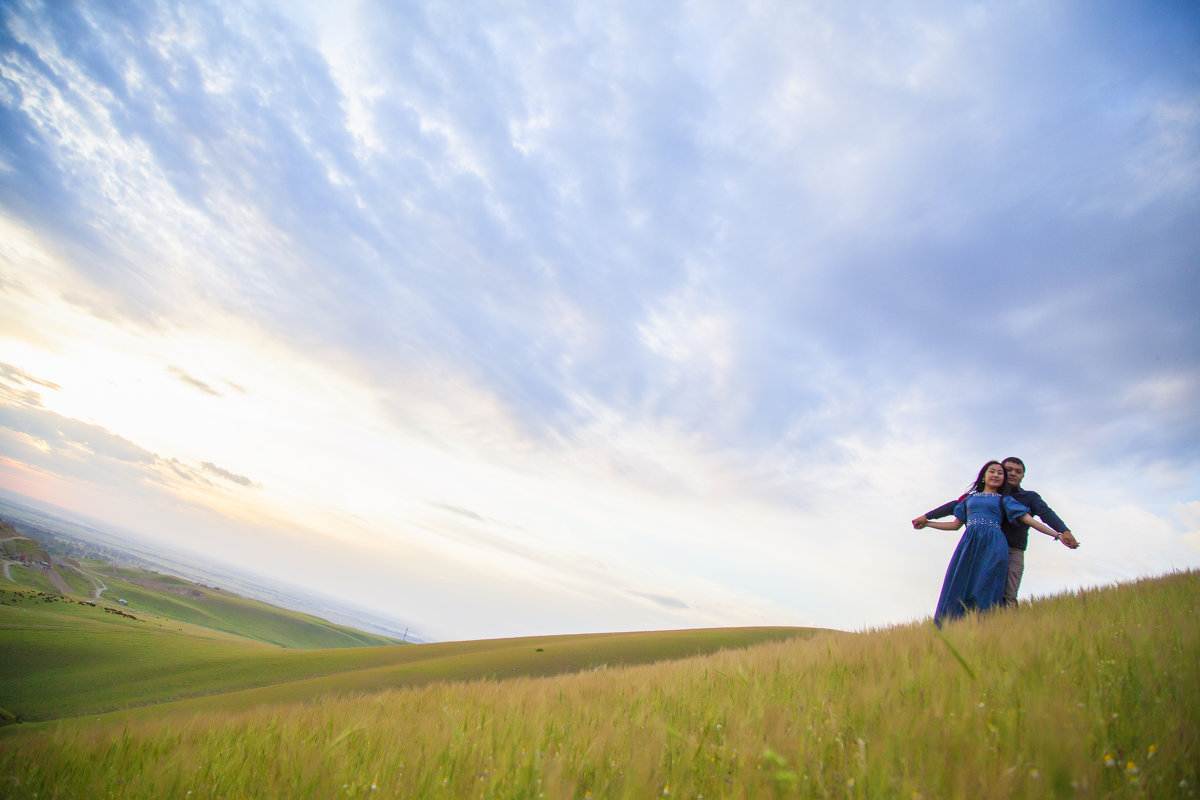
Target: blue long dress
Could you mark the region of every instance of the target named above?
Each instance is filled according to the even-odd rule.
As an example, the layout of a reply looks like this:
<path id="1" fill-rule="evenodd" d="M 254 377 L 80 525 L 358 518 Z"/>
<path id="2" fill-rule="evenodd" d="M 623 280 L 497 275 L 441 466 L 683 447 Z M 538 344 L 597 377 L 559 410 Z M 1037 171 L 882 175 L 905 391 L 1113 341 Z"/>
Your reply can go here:
<path id="1" fill-rule="evenodd" d="M 986 610 L 1002 601 L 1008 570 L 1008 545 L 1001 526 L 1005 514 L 1013 521 L 1030 510 L 1010 496 L 987 493 L 974 493 L 961 500 L 953 511 L 955 517 L 966 522 L 966 527 L 948 567 L 934 617 L 935 624 L 941 627 L 942 621 L 962 616 L 969 610 Z"/>

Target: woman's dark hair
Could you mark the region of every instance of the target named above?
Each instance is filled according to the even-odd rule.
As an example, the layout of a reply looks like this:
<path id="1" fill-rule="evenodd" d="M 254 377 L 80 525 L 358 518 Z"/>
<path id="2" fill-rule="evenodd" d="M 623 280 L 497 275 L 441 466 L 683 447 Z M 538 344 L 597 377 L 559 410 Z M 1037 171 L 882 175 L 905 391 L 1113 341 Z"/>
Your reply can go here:
<path id="1" fill-rule="evenodd" d="M 986 472 L 991 465 L 999 465 L 1004 469 L 1002 462 L 994 460 L 990 460 L 981 468 L 976 479 L 969 490 L 977 493 L 983 491 L 985 487 L 984 481 Z M 1007 494 L 1010 492 L 1006 479 L 1000 488 L 1000 494 Z M 1007 476 L 1007 469 L 1004 474 Z"/>

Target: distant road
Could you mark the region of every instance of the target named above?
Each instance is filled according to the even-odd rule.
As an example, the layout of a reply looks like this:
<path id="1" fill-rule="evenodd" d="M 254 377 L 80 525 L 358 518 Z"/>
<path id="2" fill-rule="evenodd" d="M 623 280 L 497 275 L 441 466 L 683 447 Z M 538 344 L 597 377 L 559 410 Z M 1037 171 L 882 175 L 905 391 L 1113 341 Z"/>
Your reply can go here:
<path id="1" fill-rule="evenodd" d="M 92 593 L 92 600 L 99 600 L 101 593 L 107 590 L 108 588 L 101 578 L 94 573 L 79 566 L 77 569 L 96 585 Z"/>
<path id="2" fill-rule="evenodd" d="M 13 563 L 7 560 L 3 562 L 3 576 L 5 581 L 12 581 L 10 570 L 10 565 Z M 19 538 L 25 538 L 18 535 L 11 535 L 0 538 L 0 543 L 10 541 Z"/>

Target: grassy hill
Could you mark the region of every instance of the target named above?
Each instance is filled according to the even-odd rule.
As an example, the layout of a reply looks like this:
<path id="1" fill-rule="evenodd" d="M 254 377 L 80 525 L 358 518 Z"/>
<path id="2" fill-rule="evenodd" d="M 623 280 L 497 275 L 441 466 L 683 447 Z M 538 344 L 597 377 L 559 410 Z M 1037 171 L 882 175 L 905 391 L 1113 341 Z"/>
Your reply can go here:
<path id="1" fill-rule="evenodd" d="M 57 592 L 58 588 L 47 573 L 53 569 L 50 555 L 34 540 L 22 536 L 7 522 L 0 520 L 0 564 L 4 564 L 6 568 L 2 577 L 7 576 L 12 583 L 39 591 Z"/>
<path id="2" fill-rule="evenodd" d="M 76 600 L 101 599 L 104 605 L 125 608 L 145 618 L 155 617 L 196 625 L 288 648 L 333 648 L 392 645 L 398 643 L 394 638 L 363 632 L 309 615 L 284 609 L 174 577 L 144 570 L 120 567 L 95 559 L 54 559 L 34 540 L 21 536 L 9 525 L 0 520 L 0 563 L 7 561 L 8 582 L 0 578 L 0 589 L 27 589 Z"/>
<path id="3" fill-rule="evenodd" d="M 108 588 L 105 595 L 110 600 L 125 600 L 128 607 L 137 612 L 164 617 L 234 634 L 283 647 L 298 648 L 326 648 L 388 645 L 399 643 L 396 639 L 360 631 L 334 624 L 310 615 L 285 610 L 220 590 L 198 585 L 176 577 L 127 568 L 118 568 L 102 562 L 87 561 L 88 574 L 101 579 Z"/>
<path id="4" fill-rule="evenodd" d="M 249 692 L 280 692 L 267 703 L 231 701 L 239 692 L 39 725 L 11 725 L 0 732 L 0 786 L 5 797 L 201 797 L 600 798 L 692 797 L 1001 798 L 1195 798 L 1200 785 L 1200 573 L 1189 572 L 1035 601 L 1018 610 L 954 622 L 940 633 L 927 622 L 861 634 L 810 631 L 747 647 L 652 664 L 618 666 L 622 647 L 655 651 L 656 643 L 705 632 L 507 641 L 354 650 L 359 668 L 257 687 Z M 517 662 L 529 664 L 546 655 L 579 670 L 563 674 L 504 678 L 498 666 Z M 443 680 L 382 689 L 381 674 L 398 678 L 409 668 L 426 668 Z M 249 673 L 257 653 L 225 654 Z M 481 670 L 490 676 L 479 680 L 451 680 Z M 413 660 L 386 663 L 387 651 Z M 137 625 L 114 615 L 115 625 Z"/>
<path id="5" fill-rule="evenodd" d="M 286 649 L 190 624 L 27 591 L 0 589 L 0 670 L 0 707 L 29 723 L 186 700 L 188 710 L 243 708 L 392 689 L 438 681 L 547 675 L 658 661 L 812 633 L 804 629 L 762 628 L 542 637 L 412 645 L 308 650 Z"/>

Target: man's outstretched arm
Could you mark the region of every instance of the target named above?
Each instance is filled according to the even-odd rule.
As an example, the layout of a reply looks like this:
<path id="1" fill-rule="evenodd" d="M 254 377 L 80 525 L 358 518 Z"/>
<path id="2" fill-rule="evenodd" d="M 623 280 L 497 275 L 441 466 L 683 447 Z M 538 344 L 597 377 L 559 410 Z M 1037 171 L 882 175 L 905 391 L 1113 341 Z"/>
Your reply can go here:
<path id="1" fill-rule="evenodd" d="M 1061 540 L 1069 549 L 1077 549 L 1079 544 L 1067 525 L 1048 505 L 1037 492 L 1025 491 L 1023 501 L 1029 508 L 1031 515 L 1039 518 L 1057 532 L 1062 533 Z"/>
<path id="2" fill-rule="evenodd" d="M 914 519 L 911 523 L 915 529 L 923 528 L 930 520 L 937 519 L 952 515 L 955 507 L 961 500 L 953 500 L 945 504 Z"/>

